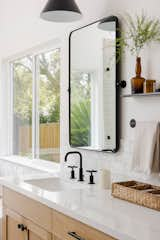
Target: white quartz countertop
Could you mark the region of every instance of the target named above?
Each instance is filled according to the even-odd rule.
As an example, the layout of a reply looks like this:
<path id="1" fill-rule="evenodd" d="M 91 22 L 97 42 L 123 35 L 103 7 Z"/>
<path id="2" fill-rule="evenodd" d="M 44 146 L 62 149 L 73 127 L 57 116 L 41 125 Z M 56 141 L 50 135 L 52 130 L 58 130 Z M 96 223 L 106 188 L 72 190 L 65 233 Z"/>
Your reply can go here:
<path id="1" fill-rule="evenodd" d="M 21 180 L 12 178 L 8 179 L 0 179 L 0 184 L 27 196 L 44 204 L 58 211 L 84 223 L 105 233 L 112 236 L 117 239 L 122 240 L 160 240 L 160 212 L 149 209 L 120 200 L 112 197 L 110 190 L 103 190 L 99 189 L 95 186 L 91 186 L 83 189 L 79 189 L 69 190 L 58 192 L 50 192 L 34 186 L 27 183 Z"/>

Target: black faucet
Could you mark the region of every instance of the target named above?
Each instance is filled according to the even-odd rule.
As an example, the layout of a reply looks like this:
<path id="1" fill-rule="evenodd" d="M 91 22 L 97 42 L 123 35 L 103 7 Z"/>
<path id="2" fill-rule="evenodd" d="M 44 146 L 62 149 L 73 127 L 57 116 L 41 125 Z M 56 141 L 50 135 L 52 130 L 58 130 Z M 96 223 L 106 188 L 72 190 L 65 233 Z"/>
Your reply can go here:
<path id="1" fill-rule="evenodd" d="M 73 154 L 78 154 L 80 158 L 80 162 L 79 175 L 79 181 L 84 181 L 83 171 L 82 162 L 82 154 L 80 152 L 76 151 L 71 151 L 73 152 L 68 152 L 65 156 L 65 162 L 67 162 L 67 159 L 68 155 Z"/>

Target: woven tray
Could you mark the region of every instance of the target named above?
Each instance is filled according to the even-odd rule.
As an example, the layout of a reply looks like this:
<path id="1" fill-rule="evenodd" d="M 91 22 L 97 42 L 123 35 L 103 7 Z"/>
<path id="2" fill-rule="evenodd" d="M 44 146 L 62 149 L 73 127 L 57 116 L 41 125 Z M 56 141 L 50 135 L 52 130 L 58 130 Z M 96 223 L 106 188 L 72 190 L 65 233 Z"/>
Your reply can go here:
<path id="1" fill-rule="evenodd" d="M 130 181 L 126 182 L 112 183 L 112 196 L 116 197 L 117 198 L 131 202 L 142 206 L 150 208 L 155 210 L 160 211 L 160 187 L 148 184 L 135 181 Z"/>

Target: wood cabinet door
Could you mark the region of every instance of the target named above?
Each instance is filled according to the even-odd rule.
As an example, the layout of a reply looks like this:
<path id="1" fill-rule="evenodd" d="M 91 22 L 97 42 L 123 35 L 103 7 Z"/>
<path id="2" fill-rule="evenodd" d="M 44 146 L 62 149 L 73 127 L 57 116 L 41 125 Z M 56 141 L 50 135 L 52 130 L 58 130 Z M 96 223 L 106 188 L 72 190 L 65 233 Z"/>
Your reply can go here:
<path id="1" fill-rule="evenodd" d="M 28 236 L 26 240 L 52 240 L 52 238 L 51 234 L 46 235 L 48 234 L 46 234 L 45 238 L 44 236 L 40 236 L 40 234 L 32 231 L 30 230 L 28 230 Z"/>
<path id="2" fill-rule="evenodd" d="M 13 218 L 9 216 L 7 216 L 7 240 L 11 240 L 15 239 L 20 240 L 24 240 L 25 238 L 24 239 L 25 235 L 25 232 L 23 232 L 20 230 L 19 230 L 17 226 L 18 226 L 19 222 L 18 222 Z"/>
<path id="3" fill-rule="evenodd" d="M 30 231 L 28 233 L 28 239 L 26 240 L 43 240 L 41 237 Z"/>
<path id="4" fill-rule="evenodd" d="M 27 239 L 25 240 L 52 240 L 52 234 L 48 232 L 44 229 L 31 221 L 27 219 L 25 219 L 25 221 L 27 228 L 27 234 L 28 232 Z"/>
<path id="5" fill-rule="evenodd" d="M 37 225 L 31 221 L 21 216 L 13 211 L 9 209 L 5 209 L 3 213 L 3 223 L 2 236 L 2 240 L 52 240 L 52 234 L 48 232 L 41 227 Z M 20 229 L 18 227 L 19 224 L 23 225 L 25 228 L 24 232 Z"/>
<path id="6" fill-rule="evenodd" d="M 3 217 L 3 221 L 2 236 L 2 240 L 27 240 L 26 237 L 26 233 L 25 231 L 21 231 L 18 227 L 18 223 L 19 224 L 23 222 L 23 218 L 20 216 L 16 214 L 15 215 L 11 214 L 10 215 L 8 211 L 5 211 Z"/>

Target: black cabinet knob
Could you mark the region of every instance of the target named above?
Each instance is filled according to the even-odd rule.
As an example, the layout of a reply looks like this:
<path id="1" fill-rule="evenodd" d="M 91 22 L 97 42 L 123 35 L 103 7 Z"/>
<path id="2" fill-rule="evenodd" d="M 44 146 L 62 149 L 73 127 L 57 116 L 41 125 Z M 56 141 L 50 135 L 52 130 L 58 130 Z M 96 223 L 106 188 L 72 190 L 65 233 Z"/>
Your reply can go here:
<path id="1" fill-rule="evenodd" d="M 71 174 L 70 178 L 73 179 L 77 178 L 75 176 L 75 170 L 73 170 L 79 167 L 72 165 L 74 166 L 68 166 L 68 168 L 71 168 Z"/>
<path id="2" fill-rule="evenodd" d="M 22 224 L 18 224 L 17 226 L 19 230 L 20 229 L 22 231 L 26 231 L 27 229 L 27 227 Z"/>
<path id="3" fill-rule="evenodd" d="M 94 180 L 94 176 L 93 173 L 97 173 L 97 170 L 87 170 L 86 172 L 90 173 L 89 182 L 89 184 L 95 184 Z"/>
<path id="4" fill-rule="evenodd" d="M 23 231 L 27 230 L 27 227 L 22 224 L 21 231 Z"/>
<path id="5" fill-rule="evenodd" d="M 19 224 L 17 225 L 18 229 L 21 229 L 21 224 Z"/>

